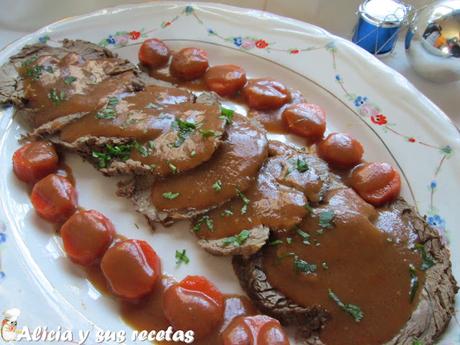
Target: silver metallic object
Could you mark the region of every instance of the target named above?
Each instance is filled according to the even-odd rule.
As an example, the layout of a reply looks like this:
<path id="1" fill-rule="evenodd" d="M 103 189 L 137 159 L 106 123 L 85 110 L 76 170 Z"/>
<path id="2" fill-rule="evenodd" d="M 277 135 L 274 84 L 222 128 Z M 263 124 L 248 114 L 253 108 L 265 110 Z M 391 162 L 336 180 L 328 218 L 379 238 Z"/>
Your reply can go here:
<path id="1" fill-rule="evenodd" d="M 445 83 L 460 80 L 460 0 L 441 0 L 433 3 L 417 11 L 410 22 L 405 42 L 406 53 L 410 62 L 417 73 L 423 77 L 434 82 Z"/>

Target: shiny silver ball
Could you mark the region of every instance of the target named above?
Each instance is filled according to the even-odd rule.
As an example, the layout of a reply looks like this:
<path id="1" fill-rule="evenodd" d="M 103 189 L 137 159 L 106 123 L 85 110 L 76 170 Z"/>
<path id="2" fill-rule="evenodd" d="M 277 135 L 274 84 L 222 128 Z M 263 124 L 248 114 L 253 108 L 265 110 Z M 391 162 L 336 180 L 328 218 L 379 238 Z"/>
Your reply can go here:
<path id="1" fill-rule="evenodd" d="M 434 82 L 445 83 L 460 80 L 460 0 L 442 0 L 433 3 L 415 12 L 414 16 L 410 21 L 405 43 L 406 53 L 409 60 L 416 72 L 423 77 Z"/>

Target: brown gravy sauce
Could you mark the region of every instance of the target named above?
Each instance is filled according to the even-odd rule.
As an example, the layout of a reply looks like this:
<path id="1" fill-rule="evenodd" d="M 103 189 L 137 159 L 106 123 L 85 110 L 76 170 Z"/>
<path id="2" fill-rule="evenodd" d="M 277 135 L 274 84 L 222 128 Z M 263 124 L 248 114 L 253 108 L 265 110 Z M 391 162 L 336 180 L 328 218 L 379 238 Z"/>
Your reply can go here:
<path id="1" fill-rule="evenodd" d="M 106 72 L 115 66 L 118 60 L 111 58 L 84 61 L 76 53 L 70 53 L 60 59 L 49 55 L 41 56 L 36 60 L 18 68 L 18 72 L 24 79 L 25 96 L 28 101 L 27 106 L 34 113 L 32 123 L 37 127 L 59 117 L 75 113 L 92 111 L 101 107 L 105 103 L 108 96 L 124 91 L 135 77 L 133 71 L 126 71 L 108 78 Z"/>
<path id="2" fill-rule="evenodd" d="M 326 197 L 327 205 L 314 209 L 312 215 L 305 218 L 299 228 L 309 235 L 308 244 L 303 243 L 304 239 L 293 230 L 284 234 L 276 233 L 272 239 L 283 241 L 282 244 L 267 246 L 264 250 L 264 269 L 271 284 L 278 290 L 297 303 L 304 306 L 320 305 L 326 308 L 331 315 L 331 319 L 321 333 L 320 338 L 328 345 L 382 344 L 393 338 L 408 320 L 417 303 L 418 296 L 410 303 L 410 281 L 409 264 L 420 268 L 421 260 L 420 255 L 409 248 L 406 241 L 395 241 L 395 234 L 380 231 L 373 222 L 383 214 L 360 199 L 353 190 L 345 188 L 329 192 Z M 364 314 L 364 318 L 358 322 L 349 314 L 342 310 L 330 297 L 328 293 L 330 288 L 343 302 L 359 306 Z M 304 273 L 296 269 L 295 263 L 296 258 L 316 266 L 316 272 Z M 321 212 L 332 211 L 334 215 L 330 228 L 322 228 L 319 224 Z M 424 276 L 423 271 L 417 270 L 419 286 L 423 286 Z"/>
<path id="3" fill-rule="evenodd" d="M 160 210 L 196 210 L 205 209 L 228 200 L 237 195 L 237 189 L 244 191 L 248 189 L 255 180 L 260 166 L 267 156 L 268 143 L 263 132 L 244 117 L 235 113 L 232 123 L 227 130 L 227 139 L 218 148 L 212 159 L 183 175 L 177 175 L 155 182 L 152 188 L 151 199 L 156 208 Z M 165 193 L 179 193 L 176 198 L 170 199 L 164 197 Z M 218 192 L 212 187 L 217 181 L 221 181 L 221 188 Z"/>

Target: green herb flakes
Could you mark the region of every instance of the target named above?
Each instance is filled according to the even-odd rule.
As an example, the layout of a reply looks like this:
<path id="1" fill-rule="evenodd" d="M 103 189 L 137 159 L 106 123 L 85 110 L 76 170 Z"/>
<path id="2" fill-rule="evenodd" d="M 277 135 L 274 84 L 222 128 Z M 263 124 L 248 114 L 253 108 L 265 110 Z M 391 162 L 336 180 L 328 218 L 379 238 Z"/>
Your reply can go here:
<path id="1" fill-rule="evenodd" d="M 64 91 L 62 90 L 58 92 L 54 87 L 53 89 L 51 89 L 48 95 L 48 97 L 55 106 L 56 106 L 63 102 L 64 101 L 66 96 Z"/>
<path id="2" fill-rule="evenodd" d="M 309 263 L 301 259 L 299 259 L 296 255 L 294 258 L 294 267 L 296 272 L 299 272 L 309 274 L 315 273 L 317 269 L 317 265 Z"/>
<path id="3" fill-rule="evenodd" d="M 177 148 L 181 146 L 185 141 L 188 136 L 194 131 L 197 129 L 197 125 L 193 122 L 180 120 L 181 119 L 176 119 L 174 123 L 174 125 L 177 129 L 178 133 L 177 138 L 173 146 Z"/>
<path id="4" fill-rule="evenodd" d="M 310 240 L 309 242 L 310 236 L 310 235 L 302 230 L 298 228 L 297 227 L 296 232 L 302 239 L 303 244 L 308 245 L 310 245 Z"/>
<path id="5" fill-rule="evenodd" d="M 187 255 L 185 249 L 181 250 L 183 251 L 176 250 L 175 254 L 176 264 L 177 265 L 183 264 L 181 263 L 187 264 L 191 261 L 190 260 Z"/>
<path id="6" fill-rule="evenodd" d="M 220 119 L 225 120 L 227 124 L 231 124 L 233 119 L 234 111 L 234 110 L 228 108 L 222 107 L 221 110 L 221 114 L 219 117 Z"/>
<path id="7" fill-rule="evenodd" d="M 195 232 L 199 232 L 201 229 L 202 224 L 205 224 L 209 231 L 214 231 L 214 223 L 212 219 L 207 215 L 205 215 L 200 218 L 194 226 L 193 229 Z"/>
<path id="8" fill-rule="evenodd" d="M 97 159 L 98 161 L 98 167 L 101 168 L 105 168 L 107 167 L 109 162 L 111 159 L 111 157 L 107 154 L 102 152 L 92 151 L 92 157 Z"/>
<path id="9" fill-rule="evenodd" d="M 26 68 L 25 73 L 26 76 L 33 79 L 34 80 L 39 80 L 41 76 L 44 69 L 44 67 L 40 65 L 34 65 L 36 66 L 28 67 Z"/>
<path id="10" fill-rule="evenodd" d="M 200 129 L 199 131 L 203 138 L 216 137 L 220 135 L 220 132 L 212 131 L 214 130 L 204 129 Z"/>
<path id="11" fill-rule="evenodd" d="M 233 212 L 229 209 L 225 209 L 221 214 L 221 216 L 226 216 L 226 217 L 234 215 L 233 214 Z"/>
<path id="12" fill-rule="evenodd" d="M 154 103 L 151 102 L 149 103 L 145 106 L 145 108 L 150 109 L 157 109 L 161 108 L 160 106 Z"/>
<path id="13" fill-rule="evenodd" d="M 190 154 L 190 157 L 195 157 L 196 155 L 196 151 L 194 150 L 192 150 Z"/>
<path id="14" fill-rule="evenodd" d="M 240 246 L 244 244 L 248 239 L 250 236 L 250 231 L 248 230 L 243 230 L 238 234 L 224 239 L 223 244 L 224 247 L 230 245 Z"/>
<path id="15" fill-rule="evenodd" d="M 222 182 L 219 180 L 217 180 L 212 186 L 213 189 L 218 192 L 222 190 Z"/>
<path id="16" fill-rule="evenodd" d="M 328 291 L 329 298 L 333 300 L 341 309 L 352 316 L 356 322 L 360 322 L 363 318 L 364 317 L 364 313 L 362 311 L 359 306 L 352 304 L 346 304 L 342 302 L 334 292 L 330 289 Z"/>
<path id="17" fill-rule="evenodd" d="M 268 243 L 269 246 L 274 246 L 278 245 L 283 244 L 283 241 L 281 240 L 274 240 Z"/>
<path id="18" fill-rule="evenodd" d="M 168 163 L 169 168 L 170 168 L 172 173 L 175 174 L 179 173 L 178 172 L 178 169 L 174 164 L 170 163 Z"/>
<path id="19" fill-rule="evenodd" d="M 279 262 L 284 259 L 290 257 L 296 257 L 295 253 L 291 252 L 286 252 L 282 254 L 277 256 L 277 261 Z"/>
<path id="20" fill-rule="evenodd" d="M 329 210 L 327 211 L 322 211 L 319 215 L 319 226 L 324 229 L 332 228 L 333 226 L 333 220 L 335 216 L 334 212 Z"/>
<path id="21" fill-rule="evenodd" d="M 180 194 L 179 192 L 175 193 L 171 192 L 166 192 L 162 194 L 163 198 L 171 200 L 176 199 Z"/>
<path id="22" fill-rule="evenodd" d="M 287 237 L 286 239 L 286 243 L 290 245 L 291 243 L 292 245 L 293 239 L 291 237 Z"/>
<path id="23" fill-rule="evenodd" d="M 422 263 L 420 269 L 423 271 L 425 271 L 435 265 L 435 261 L 433 257 L 427 252 L 424 245 L 420 243 L 416 243 L 418 244 L 415 244 L 415 249 L 419 251 L 422 257 Z"/>
<path id="24" fill-rule="evenodd" d="M 108 97 L 106 105 L 103 109 L 99 110 L 96 114 L 96 118 L 99 119 L 111 119 L 115 118 L 117 114 L 115 108 L 116 106 L 119 102 L 118 98 L 114 97 Z"/>
<path id="25" fill-rule="evenodd" d="M 419 281 L 417 273 L 415 268 L 411 263 L 409 266 L 410 283 L 409 298 L 411 303 L 412 303 L 416 295 L 419 285 Z"/>
<path id="26" fill-rule="evenodd" d="M 78 79 L 74 76 L 69 75 L 69 76 L 64 77 L 63 79 L 65 84 L 70 85 Z"/>
<path id="27" fill-rule="evenodd" d="M 133 144 L 133 146 L 138 152 L 142 157 L 147 157 L 149 154 L 149 149 L 145 146 L 141 144 L 136 141 Z"/>
<path id="28" fill-rule="evenodd" d="M 247 212 L 250 201 L 238 188 L 237 190 L 237 194 L 241 199 L 243 201 L 243 205 L 241 209 L 241 214 L 246 214 Z"/>
<path id="29" fill-rule="evenodd" d="M 296 168 L 300 173 L 304 173 L 304 172 L 308 171 L 309 167 L 306 161 L 299 158 L 296 161 Z"/>

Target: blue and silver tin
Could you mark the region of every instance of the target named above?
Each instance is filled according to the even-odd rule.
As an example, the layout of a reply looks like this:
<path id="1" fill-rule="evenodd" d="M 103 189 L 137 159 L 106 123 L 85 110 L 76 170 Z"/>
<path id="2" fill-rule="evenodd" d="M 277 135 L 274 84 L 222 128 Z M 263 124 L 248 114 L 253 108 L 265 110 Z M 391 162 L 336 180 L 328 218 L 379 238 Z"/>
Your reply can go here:
<path id="1" fill-rule="evenodd" d="M 393 50 L 400 30 L 402 25 L 406 19 L 410 8 L 398 0 L 365 0 L 359 7 L 358 11 L 359 19 L 354 31 L 352 41 L 373 54 L 379 55 L 389 53 Z"/>

